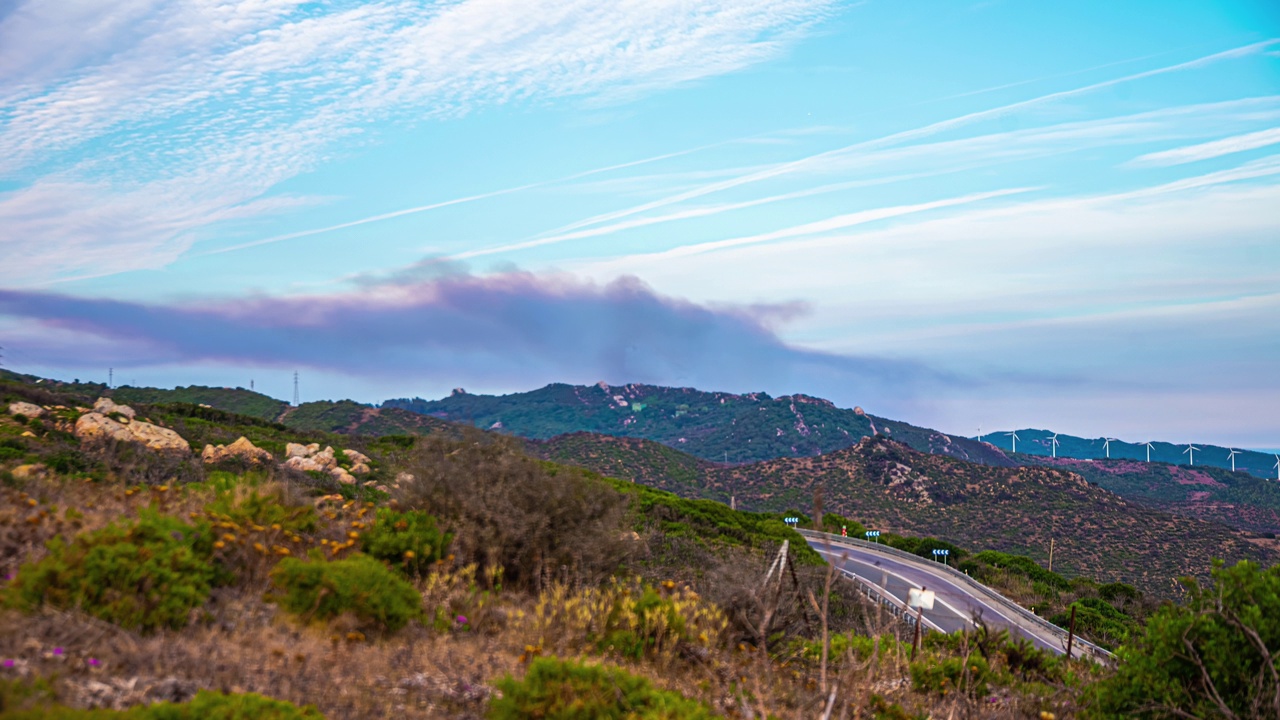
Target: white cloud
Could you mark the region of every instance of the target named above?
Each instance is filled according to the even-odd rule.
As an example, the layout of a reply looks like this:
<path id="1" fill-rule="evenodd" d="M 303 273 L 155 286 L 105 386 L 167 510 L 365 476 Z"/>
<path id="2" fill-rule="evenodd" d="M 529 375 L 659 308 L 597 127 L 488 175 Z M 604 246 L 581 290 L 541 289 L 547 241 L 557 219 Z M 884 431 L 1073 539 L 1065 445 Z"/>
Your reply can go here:
<path id="1" fill-rule="evenodd" d="M 1146 154 L 1133 160 L 1134 165 L 1168 166 L 1200 161 L 1261 148 L 1280 143 L 1280 127 L 1223 138 L 1218 140 Z"/>
<path id="2" fill-rule="evenodd" d="M 367 4 L 343 2 L 320 6 L 295 0 L 199 0 L 180 4 L 67 2 L 53 11 L 35 0 L 22 3 L 0 21 L 0 175 L 23 180 L 29 187 L 2 201 L 5 207 L 25 206 L 34 192 L 47 204 L 55 197 L 36 188 L 42 181 L 94 187 L 77 197 L 102 204 L 101 212 L 128 215 L 132 195 L 153 182 L 201 189 L 178 213 L 205 214 L 207 223 L 231 207 L 244 205 L 278 182 L 316 165 L 336 140 L 356 134 L 367 121 L 391 118 L 407 122 L 462 114 L 479 105 L 564 96 L 620 98 L 738 69 L 776 54 L 787 41 L 826 13 L 831 0 L 657 0 L 618 3 L 476 0 L 439 4 L 396 0 Z M 130 256 L 142 267 L 171 260 L 178 233 L 162 233 L 131 248 Z M 79 241 L 51 216 L 27 242 L 74 247 Z M 25 277 L 51 279 L 68 268 L 36 263 L 19 268 Z"/>

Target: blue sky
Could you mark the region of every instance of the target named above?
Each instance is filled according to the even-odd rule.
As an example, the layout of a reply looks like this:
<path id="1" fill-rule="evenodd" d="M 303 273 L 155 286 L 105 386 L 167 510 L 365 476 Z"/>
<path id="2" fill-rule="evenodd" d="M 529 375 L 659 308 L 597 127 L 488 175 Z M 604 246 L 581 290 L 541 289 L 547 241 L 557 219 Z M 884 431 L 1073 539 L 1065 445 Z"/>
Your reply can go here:
<path id="1" fill-rule="evenodd" d="M 295 2 L 13 2 L 0 5 L 0 338 L 7 367 L 54 376 L 155 384 L 247 384 L 287 399 L 294 369 L 303 374 L 303 398 L 438 396 L 461 384 L 474 392 L 512 392 L 552 382 L 638 381 L 738 391 L 804 392 L 955 433 L 1027 425 L 1086 435 L 1270 447 L 1280 438 L 1280 11 L 1270 2 L 856 2 L 785 0 L 594 2 Z"/>

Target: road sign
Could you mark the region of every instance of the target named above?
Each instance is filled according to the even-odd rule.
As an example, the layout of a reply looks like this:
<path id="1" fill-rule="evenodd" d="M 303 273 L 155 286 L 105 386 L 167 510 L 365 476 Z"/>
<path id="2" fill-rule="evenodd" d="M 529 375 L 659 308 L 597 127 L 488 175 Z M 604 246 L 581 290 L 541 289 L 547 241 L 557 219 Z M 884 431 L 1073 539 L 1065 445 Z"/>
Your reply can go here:
<path id="1" fill-rule="evenodd" d="M 919 589 L 911 588 L 908 593 L 908 606 L 913 609 L 932 610 L 934 606 L 935 596 L 935 592 L 924 589 Z"/>

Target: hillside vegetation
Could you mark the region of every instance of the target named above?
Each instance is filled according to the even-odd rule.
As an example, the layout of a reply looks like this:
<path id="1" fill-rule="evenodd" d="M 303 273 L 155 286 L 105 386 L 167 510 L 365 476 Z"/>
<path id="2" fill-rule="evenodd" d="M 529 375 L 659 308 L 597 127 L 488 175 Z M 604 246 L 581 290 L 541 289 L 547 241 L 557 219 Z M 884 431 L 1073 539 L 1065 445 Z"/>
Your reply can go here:
<path id="1" fill-rule="evenodd" d="M 813 458 L 788 458 L 731 467 L 680 459 L 664 446 L 599 436 L 579 435 L 553 439 L 535 448 L 545 456 L 688 495 L 729 502 L 732 497 L 740 508 L 777 512 L 811 507 L 815 492 L 820 492 L 826 508 L 870 527 L 906 534 L 940 537 L 962 546 L 1024 555 L 1046 565 L 1051 538 L 1055 545 L 1054 569 L 1068 576 L 1086 576 L 1109 582 L 1128 582 L 1160 597 L 1178 592 L 1174 578 L 1190 575 L 1206 577 L 1212 558 L 1249 559 L 1271 565 L 1279 553 L 1274 542 L 1235 531 L 1219 524 L 1184 518 L 1146 508 L 1067 471 L 1040 467 L 1004 468 L 973 464 L 917 451 L 883 437 L 865 439 L 856 446 Z M 667 476 L 666 468 L 679 471 Z"/>
<path id="2" fill-rule="evenodd" d="M 1211 587 L 1186 581 L 1186 605 L 1150 603 L 1135 587 L 1060 576 L 1025 556 L 967 551 L 943 539 L 888 533 L 883 539 L 912 553 L 951 546 L 967 571 L 997 586 L 1054 592 L 1055 613 L 1074 607 L 1083 633 L 1120 649 L 1122 664 L 1115 670 L 1050 655 L 984 627 L 952 635 L 929 634 L 913 649 L 910 630 L 842 583 L 777 513 L 742 511 L 532 456 L 514 439 L 449 424 L 429 436 L 346 436 L 188 403 L 116 405 L 82 385 L 50 385 L 0 379 L 0 693 L 0 718 L 124 718 L 675 718 L 854 717 L 1120 718 L 1141 711 L 1172 717 L 1225 709 L 1238 717 L 1270 717 L 1277 684 L 1267 665 L 1280 642 L 1280 572 L 1245 563 L 1214 569 Z M 859 452 L 895 482 L 903 460 L 962 464 L 875 439 L 824 458 Z M 855 519 L 828 512 L 818 525 L 859 528 Z M 784 541 L 792 549 L 779 573 L 769 568 Z M 909 477 L 889 486 L 917 495 L 922 485 Z M 666 454 L 669 468 L 703 468 Z M 744 469 L 714 467 L 727 478 Z"/>
<path id="3" fill-rule="evenodd" d="M 1216 522 L 1236 528 L 1272 535 L 1280 531 L 1280 484 L 1273 479 L 1258 478 L 1244 472 L 1209 466 L 1190 466 L 1122 459 L 1081 460 L 1062 458 L 1034 458 L 1031 463 L 1070 471 L 1103 488 L 1138 503 L 1180 515 Z"/>
<path id="4" fill-rule="evenodd" d="M 1231 448 L 1205 443 L 1195 443 L 1194 465 L 1185 445 L 1152 440 L 1148 449 L 1146 443 L 1112 440 L 1108 443 L 1106 438 L 1086 438 L 1059 433 L 1056 457 L 1083 460 L 1125 460 L 1184 465 L 1197 468 L 1232 469 Z M 1016 461 L 1020 463 L 1052 458 L 1055 452 L 1050 437 L 1054 434 L 1047 430 L 1033 429 L 1016 430 L 1018 436 Z M 1264 452 L 1237 449 L 1234 461 L 1236 471 L 1262 479 L 1277 480 L 1276 455 Z M 982 440 L 1007 453 L 1012 453 L 1013 440 L 1007 431 L 987 433 Z"/>
<path id="5" fill-rule="evenodd" d="M 927 452 L 937 452 L 978 462 L 1009 464 L 1004 455 L 991 446 L 898 422 L 870 416 L 857 409 L 843 409 L 826 400 L 803 395 L 774 397 L 762 392 L 739 394 L 637 384 L 610 386 L 603 383 L 591 386 L 553 384 L 534 391 L 500 396 L 474 395 L 459 391 L 435 402 L 419 398 L 387 400 L 382 407 L 394 407 L 537 440 L 580 431 L 652 440 L 713 462 L 744 463 L 776 458 L 812 456 L 842 448 L 876 432 L 889 435 Z"/>

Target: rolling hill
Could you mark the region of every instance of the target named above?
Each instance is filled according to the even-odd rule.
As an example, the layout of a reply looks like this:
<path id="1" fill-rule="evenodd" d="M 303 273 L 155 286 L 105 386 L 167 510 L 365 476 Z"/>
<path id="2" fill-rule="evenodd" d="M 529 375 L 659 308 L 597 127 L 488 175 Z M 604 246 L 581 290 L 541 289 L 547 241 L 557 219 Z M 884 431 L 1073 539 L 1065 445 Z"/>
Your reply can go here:
<path id="1" fill-rule="evenodd" d="M 1135 460 L 1148 461 L 1148 449 L 1145 442 L 1127 442 L 1113 439 L 1108 443 L 1106 438 L 1088 438 L 1059 434 L 1056 454 L 1058 458 Z M 1189 445 L 1151 441 L 1149 461 L 1179 465 L 1231 469 L 1230 448 L 1204 443 L 1195 443 L 1194 465 L 1187 450 Z M 1280 458 L 1275 455 L 1257 451 L 1236 449 L 1235 470 L 1259 478 L 1278 479 L 1276 465 Z M 1017 454 L 1046 457 L 1053 456 L 1050 437 L 1055 434 L 1047 429 L 1017 429 Z M 1008 431 L 999 431 L 983 435 L 983 441 L 1007 453 L 1013 453 L 1013 440 Z M 1021 463 L 1027 460 L 1013 455 L 1014 460 Z"/>
<path id="2" fill-rule="evenodd" d="M 1066 470 L 1039 466 L 1007 468 L 980 465 L 917 451 L 882 437 L 865 439 L 854 446 L 816 457 L 775 459 L 747 465 L 726 466 L 674 455 L 671 450 L 655 442 L 578 434 L 534 444 L 539 455 L 685 495 L 729 502 L 731 495 L 739 508 L 761 511 L 810 510 L 815 491 L 822 490 L 825 508 L 872 527 L 906 534 L 935 536 L 973 549 L 991 549 L 1028 556 L 1047 564 L 1050 540 L 1055 542 L 1054 568 L 1063 573 L 1131 583 L 1158 595 L 1174 592 L 1172 577 L 1203 573 L 1213 558 L 1252 559 L 1269 566 L 1280 559 L 1280 545 L 1212 522 L 1178 516 L 1128 500 Z"/>
<path id="3" fill-rule="evenodd" d="M 1280 533 L 1280 482 L 1255 477 L 1245 472 L 1200 465 L 1193 467 L 1164 463 L 1117 459 L 1088 460 L 1065 458 L 1034 457 L 1030 463 L 1068 470 L 1079 474 L 1087 480 L 1138 503 L 1184 516 L 1219 522 L 1231 527 L 1263 533 Z"/>
<path id="4" fill-rule="evenodd" d="M 866 414 L 860 409 L 839 408 L 829 401 L 804 395 L 773 397 L 765 393 L 736 394 L 637 384 L 614 386 L 601 383 L 591 386 L 553 384 L 534 391 L 499 396 L 470 394 L 459 390 L 442 400 L 395 399 L 382 402 L 382 408 L 398 408 L 537 440 L 580 431 L 657 441 L 708 461 L 732 463 L 752 462 L 780 457 L 808 457 L 848 447 L 864 437 L 882 433 L 923 451 L 994 465 L 1011 465 L 1003 453 L 987 444 Z"/>

